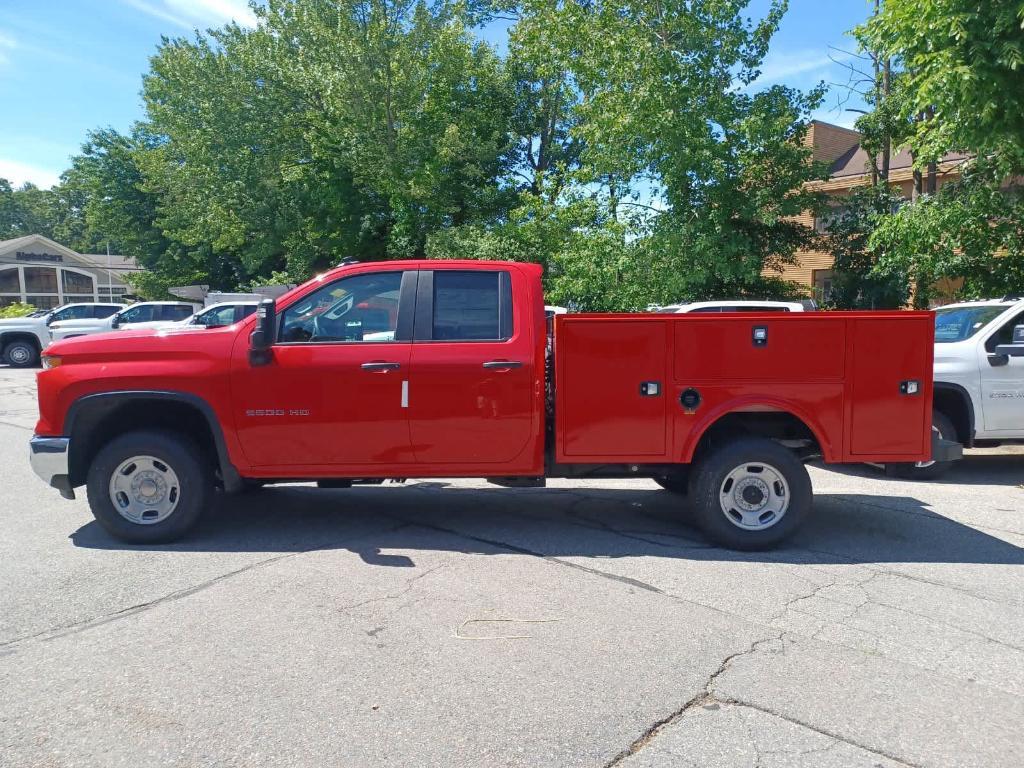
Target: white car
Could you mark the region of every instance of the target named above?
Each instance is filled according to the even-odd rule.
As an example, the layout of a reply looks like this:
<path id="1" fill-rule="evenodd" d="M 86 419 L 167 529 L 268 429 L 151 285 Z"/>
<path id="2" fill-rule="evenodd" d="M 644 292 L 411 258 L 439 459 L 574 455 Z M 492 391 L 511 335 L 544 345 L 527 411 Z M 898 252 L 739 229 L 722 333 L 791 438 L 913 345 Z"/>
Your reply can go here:
<path id="1" fill-rule="evenodd" d="M 49 327 L 50 342 L 74 337 L 94 334 L 156 321 L 179 321 L 189 317 L 197 310 L 195 305 L 183 302 L 140 302 L 124 308 L 104 319 L 89 319 L 67 320 L 51 323 Z"/>
<path id="2" fill-rule="evenodd" d="M 222 327 L 234 324 L 255 312 L 259 301 L 237 301 L 235 302 L 225 302 L 214 304 L 182 320 L 171 321 L 165 320 L 160 320 L 122 325 L 121 328 L 133 329 L 160 329 L 198 327 Z"/>
<path id="3" fill-rule="evenodd" d="M 49 327 L 58 322 L 78 320 L 85 320 L 93 323 L 102 321 L 124 308 L 123 304 L 110 303 L 84 302 L 67 304 L 52 310 L 39 310 L 23 317 L 0 320 L 0 353 L 5 361 L 13 367 L 30 367 L 38 364 L 40 352 L 50 343 Z"/>
<path id="4" fill-rule="evenodd" d="M 807 307 L 801 302 L 794 302 L 763 300 L 719 300 L 676 304 L 658 307 L 652 307 L 651 311 L 662 313 L 757 312 L 802 312 L 807 311 Z"/>
<path id="5" fill-rule="evenodd" d="M 1024 301 L 1008 297 L 1003 299 L 959 303 L 940 307 L 935 312 L 933 430 L 939 437 L 960 442 L 966 447 L 986 447 L 1008 442 L 1024 442 L 1024 357 L 999 353 L 996 347 L 1013 344 L 1014 327 L 1024 323 Z M 937 476 L 950 467 L 949 463 L 929 462 L 915 465 L 897 465 L 896 474 L 924 479 Z"/>

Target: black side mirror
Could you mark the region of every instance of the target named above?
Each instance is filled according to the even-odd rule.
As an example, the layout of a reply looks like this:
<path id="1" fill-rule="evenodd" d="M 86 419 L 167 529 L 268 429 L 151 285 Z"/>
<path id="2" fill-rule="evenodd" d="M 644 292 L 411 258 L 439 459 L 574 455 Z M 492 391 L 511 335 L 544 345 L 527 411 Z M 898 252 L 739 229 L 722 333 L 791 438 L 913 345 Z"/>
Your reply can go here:
<path id="1" fill-rule="evenodd" d="M 257 318 L 255 327 L 250 335 L 249 356 L 250 364 L 254 366 L 266 365 L 270 363 L 272 356 L 271 349 L 274 343 L 276 334 L 276 307 L 274 299 L 264 299 L 259 304 L 256 311 Z"/>
<path id="2" fill-rule="evenodd" d="M 112 315 L 111 327 L 116 329 L 120 327 L 121 323 L 119 314 Z"/>
<path id="3" fill-rule="evenodd" d="M 1015 325 L 1012 338 L 1013 342 L 1010 344 L 1001 344 L 996 347 L 996 355 L 1007 357 L 1024 357 L 1024 324 Z"/>

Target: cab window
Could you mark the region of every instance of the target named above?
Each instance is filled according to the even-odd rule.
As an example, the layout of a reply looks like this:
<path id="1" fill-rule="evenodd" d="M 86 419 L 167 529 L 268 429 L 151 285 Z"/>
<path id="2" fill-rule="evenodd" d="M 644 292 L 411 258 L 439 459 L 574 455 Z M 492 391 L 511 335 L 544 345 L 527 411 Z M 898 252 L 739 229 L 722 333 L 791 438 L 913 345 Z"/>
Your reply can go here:
<path id="1" fill-rule="evenodd" d="M 988 338 L 985 343 L 986 352 L 993 353 L 997 345 L 1008 344 L 1012 344 L 1014 327 L 1019 324 L 1024 323 L 1024 312 L 1016 314 L 1012 317 L 1001 326 L 998 331 Z"/>
<path id="2" fill-rule="evenodd" d="M 191 306 L 185 305 L 164 305 L 162 308 L 162 319 L 172 321 L 182 320 L 191 316 L 194 312 Z"/>
<path id="3" fill-rule="evenodd" d="M 211 327 L 220 327 L 230 325 L 235 322 L 235 305 L 230 305 L 213 309 L 197 314 L 193 320 L 193 324 Z"/>
<path id="4" fill-rule="evenodd" d="M 117 305 L 94 305 L 92 315 L 94 318 L 101 319 L 107 318 L 122 308 Z"/>
<path id="5" fill-rule="evenodd" d="M 65 307 L 57 311 L 52 315 L 51 320 L 53 322 L 76 319 L 85 319 L 91 317 L 90 305 L 81 304 Z"/>
<path id="6" fill-rule="evenodd" d="M 433 273 L 433 313 L 431 337 L 435 341 L 464 341 L 507 340 L 512 334 L 511 287 L 508 273 L 499 271 L 472 271 L 438 270 Z"/>
<path id="7" fill-rule="evenodd" d="M 387 272 L 365 273 L 340 279 L 322 287 L 295 302 L 283 312 L 279 336 L 281 343 L 376 342 L 394 342 L 397 327 L 402 271 Z"/>
<path id="8" fill-rule="evenodd" d="M 124 324 L 153 321 L 154 305 L 139 305 L 126 309 L 119 313 L 118 318 L 119 323 Z"/>

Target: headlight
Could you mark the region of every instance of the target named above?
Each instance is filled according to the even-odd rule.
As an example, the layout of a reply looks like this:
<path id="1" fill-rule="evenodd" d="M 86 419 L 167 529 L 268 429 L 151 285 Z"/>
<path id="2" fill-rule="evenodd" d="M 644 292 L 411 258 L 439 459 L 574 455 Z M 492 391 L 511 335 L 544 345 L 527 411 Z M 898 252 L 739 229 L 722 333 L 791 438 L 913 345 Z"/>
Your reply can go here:
<path id="1" fill-rule="evenodd" d="M 62 363 L 62 358 L 58 356 L 44 354 L 41 359 L 43 369 L 51 369 L 60 366 Z"/>

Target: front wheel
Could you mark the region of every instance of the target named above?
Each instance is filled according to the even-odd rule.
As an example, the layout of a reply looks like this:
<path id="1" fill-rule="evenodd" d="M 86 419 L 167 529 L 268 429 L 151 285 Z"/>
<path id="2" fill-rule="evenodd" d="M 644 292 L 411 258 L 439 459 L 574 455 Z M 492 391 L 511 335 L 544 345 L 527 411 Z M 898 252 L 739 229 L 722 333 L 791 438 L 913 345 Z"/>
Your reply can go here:
<path id="1" fill-rule="evenodd" d="M 13 368 L 26 368 L 36 366 L 39 362 L 40 355 L 38 350 L 35 345 L 28 341 L 20 340 L 8 344 L 4 351 L 4 356 L 9 364 Z"/>
<path id="2" fill-rule="evenodd" d="M 182 537 L 194 526 L 212 498 L 213 478 L 199 448 L 190 440 L 174 433 L 161 431 L 139 431 L 120 435 L 102 448 L 94 457 L 87 476 L 87 494 L 90 508 L 98 522 L 115 538 L 131 543 L 159 543 L 172 541 Z"/>
<path id="3" fill-rule="evenodd" d="M 727 548 L 739 550 L 760 550 L 774 546 L 790 536 L 799 528 L 810 512 L 812 497 L 811 481 L 805 467 L 792 451 L 774 441 L 763 438 L 741 438 L 716 450 L 698 463 L 693 472 L 691 496 L 697 524 L 710 539 Z"/>

